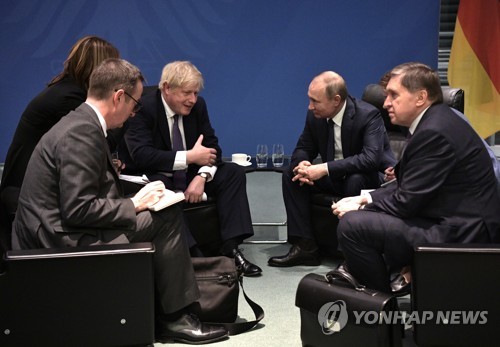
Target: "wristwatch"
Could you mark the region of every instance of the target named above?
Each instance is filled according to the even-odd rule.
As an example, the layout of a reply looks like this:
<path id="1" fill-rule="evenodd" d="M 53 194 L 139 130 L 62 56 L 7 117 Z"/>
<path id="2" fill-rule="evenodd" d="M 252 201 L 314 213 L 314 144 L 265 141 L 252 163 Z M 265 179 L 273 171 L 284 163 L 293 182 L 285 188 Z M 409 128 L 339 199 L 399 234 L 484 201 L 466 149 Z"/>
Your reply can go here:
<path id="1" fill-rule="evenodd" d="M 205 179 L 206 182 L 208 179 L 208 174 L 206 172 L 203 172 L 198 174 L 198 175 Z"/>

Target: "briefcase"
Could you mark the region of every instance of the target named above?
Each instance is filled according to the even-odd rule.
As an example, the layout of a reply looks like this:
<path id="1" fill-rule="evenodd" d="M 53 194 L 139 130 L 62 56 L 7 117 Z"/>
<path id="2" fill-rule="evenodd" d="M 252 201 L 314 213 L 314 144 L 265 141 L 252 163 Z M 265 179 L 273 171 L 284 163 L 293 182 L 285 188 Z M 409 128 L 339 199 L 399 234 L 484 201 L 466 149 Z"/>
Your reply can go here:
<path id="1" fill-rule="evenodd" d="M 236 268 L 234 259 L 224 256 L 218 256 L 216 257 L 196 257 L 192 258 L 193 266 L 200 294 L 198 302 L 191 307 L 194 313 L 198 316 L 201 321 L 210 323 L 220 325 L 226 328 L 230 335 L 236 335 L 254 328 L 264 317 L 264 311 L 260 305 L 250 299 L 246 293 L 243 286 L 243 278 L 240 270 Z M 239 291 L 240 287 L 247 303 L 254 313 L 255 319 L 237 322 Z"/>
<path id="2" fill-rule="evenodd" d="M 344 278 L 345 273 L 334 270 L 324 276 L 317 274 L 311 273 L 302 278 L 298 286 L 296 297 L 296 306 L 300 309 L 301 323 L 301 338 L 303 346 L 384 346 L 397 347 L 401 346 L 403 326 L 399 315 L 396 298 L 384 293 L 368 289 L 360 285 L 347 273 L 349 279 Z"/>

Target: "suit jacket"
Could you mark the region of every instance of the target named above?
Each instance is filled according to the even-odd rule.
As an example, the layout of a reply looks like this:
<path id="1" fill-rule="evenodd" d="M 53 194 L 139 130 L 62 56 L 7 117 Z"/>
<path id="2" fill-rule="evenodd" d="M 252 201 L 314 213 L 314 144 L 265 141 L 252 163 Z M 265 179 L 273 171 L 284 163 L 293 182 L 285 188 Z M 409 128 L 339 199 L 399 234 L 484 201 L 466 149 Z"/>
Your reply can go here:
<path id="1" fill-rule="evenodd" d="M 127 167 L 127 172 L 145 174 L 150 178 L 159 172 L 172 172 L 176 151 L 172 150 L 169 128 L 164 107 L 161 98 L 161 91 L 157 89 L 153 93 L 148 93 L 141 98 L 142 108 L 134 117 L 128 120 L 127 130 L 124 136 L 126 143 L 126 148 L 120 147 L 120 157 L 123 157 Z M 198 97 L 197 101 L 189 115 L 182 117 L 183 121 L 186 150 L 191 149 L 200 135 L 204 134 L 203 145 L 217 150 L 217 162 L 221 163 L 221 152 L 215 132 L 210 123 L 206 103 L 202 97 Z M 188 167 L 188 178 L 196 175 L 200 166 L 191 163 Z"/>
<path id="2" fill-rule="evenodd" d="M 384 171 L 388 167 L 394 165 L 396 161 L 389 145 L 389 140 L 379 110 L 367 103 L 349 96 L 346 100 L 347 103 L 342 123 L 341 132 L 342 149 L 344 159 L 332 161 L 328 163 L 329 176 L 333 179 L 340 179 L 349 174 L 355 173 Z M 319 154 L 322 158 L 322 162 L 326 162 L 327 155 L 328 127 L 326 120 L 315 118 L 312 111 L 308 111 L 304 128 L 292 156 L 290 168 L 294 168 L 300 161 L 307 160 L 312 162 Z"/>
<path id="3" fill-rule="evenodd" d="M 115 238 L 119 238 L 121 243 L 128 241 L 122 234 L 136 227 L 136 215 L 133 203 L 130 199 L 123 199 L 118 177 L 113 167 L 110 154 L 103 131 L 96 114 L 90 106 L 84 103 L 65 117 L 43 136 L 33 153 L 27 169 L 19 198 L 18 208 L 13 226 L 13 230 L 20 242 L 21 248 L 37 248 L 75 246 L 84 234 L 95 237 L 96 241 L 109 242 Z"/>
<path id="4" fill-rule="evenodd" d="M 447 105 L 439 104 L 430 107 L 423 116 L 406 148 L 400 161 L 396 166 L 397 183 L 386 189 L 381 188 L 371 193 L 374 202 L 366 206 L 366 210 L 383 212 L 403 219 L 422 218 L 433 222 L 438 226 L 428 235 L 431 242 L 470 242 L 487 239 L 498 242 L 500 233 L 500 199 L 496 190 L 496 179 L 490 159 L 482 141 L 472 128 L 462 119 L 456 116 Z"/>

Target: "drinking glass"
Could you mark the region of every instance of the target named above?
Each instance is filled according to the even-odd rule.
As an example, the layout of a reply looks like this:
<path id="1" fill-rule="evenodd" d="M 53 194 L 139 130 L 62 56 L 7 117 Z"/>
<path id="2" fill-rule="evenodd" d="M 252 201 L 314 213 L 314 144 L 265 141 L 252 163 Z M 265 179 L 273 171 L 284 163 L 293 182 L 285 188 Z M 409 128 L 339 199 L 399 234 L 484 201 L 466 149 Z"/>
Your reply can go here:
<path id="1" fill-rule="evenodd" d="M 273 144 L 272 160 L 274 168 L 275 167 L 282 167 L 284 163 L 284 148 L 283 144 Z"/>
<path id="2" fill-rule="evenodd" d="M 257 166 L 258 168 L 262 168 L 267 167 L 268 153 L 268 149 L 266 144 L 258 144 L 257 146 L 256 159 Z"/>

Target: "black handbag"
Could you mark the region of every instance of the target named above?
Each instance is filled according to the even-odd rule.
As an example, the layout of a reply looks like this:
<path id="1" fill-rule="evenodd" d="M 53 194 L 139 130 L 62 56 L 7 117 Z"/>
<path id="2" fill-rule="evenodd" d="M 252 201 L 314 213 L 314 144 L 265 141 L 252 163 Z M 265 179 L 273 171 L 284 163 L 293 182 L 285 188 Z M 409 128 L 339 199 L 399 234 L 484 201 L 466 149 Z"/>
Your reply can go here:
<path id="1" fill-rule="evenodd" d="M 385 316 L 390 317 L 398 308 L 396 298 L 388 294 L 369 289 L 359 284 L 348 272 L 333 270 L 325 276 L 311 273 L 302 278 L 298 286 L 295 305 L 300 309 L 301 321 L 301 338 L 303 346 L 387 346 L 396 347 L 402 345 L 402 334 L 403 328 L 402 324 L 395 324 L 391 321 L 383 321 L 381 318 L 385 310 Z"/>
<path id="2" fill-rule="evenodd" d="M 243 287 L 243 277 L 236 267 L 234 259 L 223 256 L 217 257 L 194 257 L 192 260 L 196 278 L 200 292 L 200 298 L 197 305 L 195 305 L 194 312 L 202 322 L 206 322 L 223 326 L 227 329 L 230 335 L 235 335 L 250 330 L 260 322 L 264 317 L 264 312 L 261 306 L 250 299 L 246 294 Z M 240 285 L 246 301 L 252 309 L 255 316 L 254 320 L 234 323 L 238 316 L 238 307 L 239 289 Z"/>

